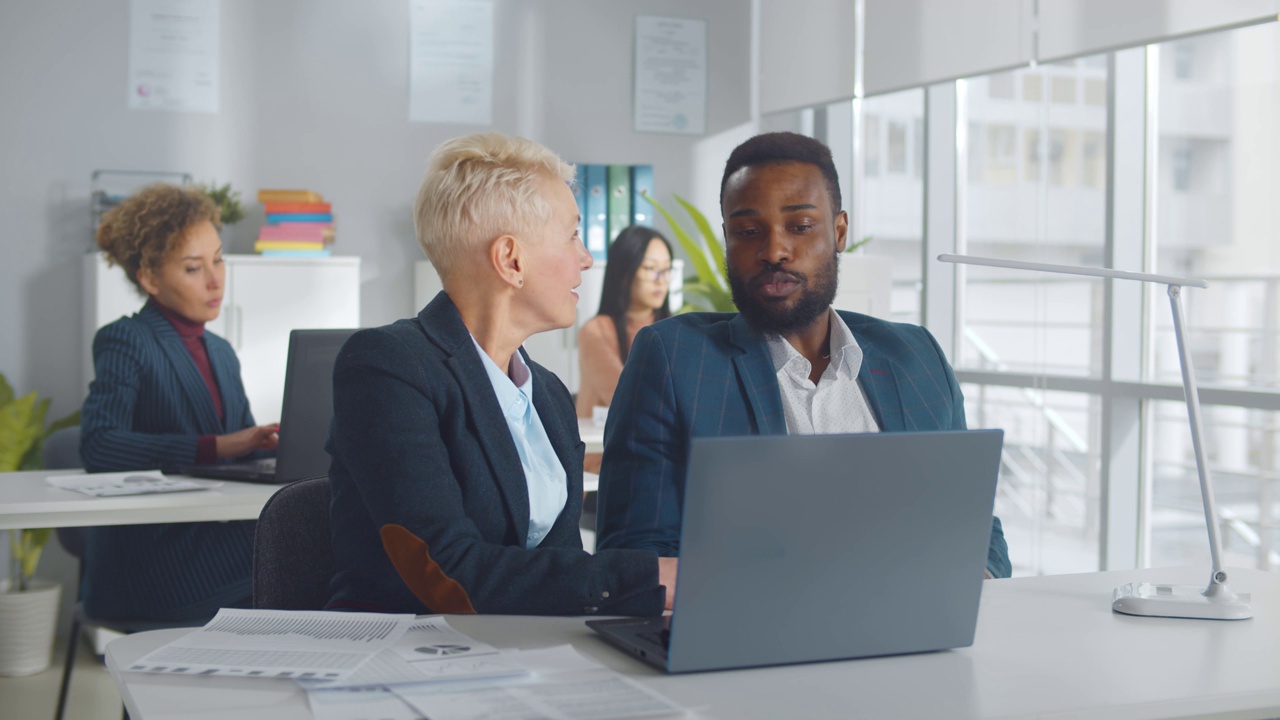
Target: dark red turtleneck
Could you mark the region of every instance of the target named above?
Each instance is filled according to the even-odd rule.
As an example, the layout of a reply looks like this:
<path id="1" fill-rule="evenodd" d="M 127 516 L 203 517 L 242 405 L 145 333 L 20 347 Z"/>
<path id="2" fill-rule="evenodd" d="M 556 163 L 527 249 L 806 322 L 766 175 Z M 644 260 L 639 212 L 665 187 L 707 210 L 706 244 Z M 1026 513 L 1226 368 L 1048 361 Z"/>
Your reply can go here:
<path id="1" fill-rule="evenodd" d="M 226 420 L 220 392 L 211 366 L 203 339 L 205 323 L 192 321 L 153 300 L 148 300 L 173 326 L 193 360 L 209 392 L 219 420 Z M 205 464 L 216 462 L 216 435 L 204 435 L 198 437 L 196 463 Z"/>

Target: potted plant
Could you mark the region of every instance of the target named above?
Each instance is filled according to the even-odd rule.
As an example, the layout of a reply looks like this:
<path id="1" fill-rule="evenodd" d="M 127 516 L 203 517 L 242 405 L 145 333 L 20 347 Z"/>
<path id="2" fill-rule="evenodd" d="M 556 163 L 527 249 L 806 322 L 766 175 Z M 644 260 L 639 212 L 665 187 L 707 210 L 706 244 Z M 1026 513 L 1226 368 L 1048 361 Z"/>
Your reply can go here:
<path id="1" fill-rule="evenodd" d="M 241 195 L 239 191 L 234 191 L 229 182 L 219 186 L 215 182 L 207 184 L 201 182 L 198 187 L 220 207 L 220 223 L 225 227 L 229 227 L 244 218 L 245 214 L 240 201 Z"/>
<path id="2" fill-rule="evenodd" d="M 10 530 L 10 566 L 8 577 L 0 582 L 0 675 L 11 676 L 33 674 L 49 667 L 60 596 L 60 585 L 34 579 L 41 551 L 53 532 L 47 529 Z M 50 399 L 38 399 L 35 391 L 18 398 L 4 376 L 0 373 L 0 472 L 38 469 L 41 464 L 41 453 L 45 438 L 54 430 L 79 424 L 79 410 L 45 427 L 45 421 Z"/>
<path id="3" fill-rule="evenodd" d="M 732 298 L 727 279 L 724 275 L 725 265 L 725 255 L 724 246 L 716 235 L 706 217 L 691 204 L 678 195 L 673 196 L 693 219 L 699 233 L 699 238 L 695 239 L 677 223 L 674 217 L 645 191 L 644 195 L 666 220 L 695 270 L 695 275 L 684 279 L 682 288 L 685 298 L 684 307 L 673 309 L 677 312 L 700 310 L 719 312 L 736 312 L 737 308 Z"/>

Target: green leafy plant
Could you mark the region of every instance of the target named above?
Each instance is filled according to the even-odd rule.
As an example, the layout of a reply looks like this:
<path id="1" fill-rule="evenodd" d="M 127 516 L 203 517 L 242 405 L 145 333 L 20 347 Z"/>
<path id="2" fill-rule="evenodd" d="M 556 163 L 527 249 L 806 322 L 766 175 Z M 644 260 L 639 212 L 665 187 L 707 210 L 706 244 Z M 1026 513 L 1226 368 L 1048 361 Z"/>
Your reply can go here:
<path id="1" fill-rule="evenodd" d="M 219 186 L 216 182 L 207 184 L 203 183 L 198 184 L 201 190 L 218 205 L 221 211 L 220 222 L 225 226 L 231 225 L 244 218 L 245 214 L 240 201 L 241 192 L 233 190 L 229 182 Z"/>
<path id="2" fill-rule="evenodd" d="M 683 290 L 686 305 L 677 311 L 704 310 L 719 312 L 736 312 L 737 308 L 733 300 L 725 273 L 725 252 L 723 244 L 717 236 L 705 216 L 692 205 L 678 195 L 674 195 L 676 200 L 692 218 L 698 233 L 697 239 L 677 223 L 672 214 L 646 192 L 645 196 L 666 220 L 691 263 L 696 274 L 684 279 Z"/>
<path id="3" fill-rule="evenodd" d="M 78 410 L 46 427 L 45 420 L 51 399 L 39 399 L 35 391 L 18 398 L 4 375 L 0 372 L 0 472 L 40 469 L 43 445 L 49 434 L 59 429 L 80 424 L 80 414 Z M 41 553 L 51 534 L 51 529 L 27 529 L 23 530 L 10 530 L 11 587 L 20 592 L 25 591 L 36 570 Z"/>
<path id="4" fill-rule="evenodd" d="M 844 252 L 847 253 L 851 253 L 871 242 L 873 237 L 869 235 L 858 241 L 848 243 Z"/>

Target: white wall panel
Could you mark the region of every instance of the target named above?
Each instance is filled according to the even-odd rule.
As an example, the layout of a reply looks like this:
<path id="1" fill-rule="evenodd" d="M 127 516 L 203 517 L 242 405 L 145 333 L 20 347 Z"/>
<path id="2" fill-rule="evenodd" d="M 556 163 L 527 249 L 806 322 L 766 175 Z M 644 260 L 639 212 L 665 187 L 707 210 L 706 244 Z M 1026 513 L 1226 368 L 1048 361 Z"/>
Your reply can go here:
<path id="1" fill-rule="evenodd" d="M 1039 0 L 1039 59 L 1045 61 L 1149 44 L 1178 36 L 1275 20 L 1280 8 L 1280 2 L 1272 0 Z"/>
<path id="2" fill-rule="evenodd" d="M 805 107 L 813 107 L 853 97 L 855 78 L 855 4 L 853 0 L 761 0 L 759 33 L 760 37 L 759 102 L 762 115 Z"/>
<path id="3" fill-rule="evenodd" d="M 869 96 L 1027 64 L 1032 59 L 1031 26 L 1033 8 L 1029 0 L 865 0 L 865 58 L 864 79 L 865 95 Z"/>

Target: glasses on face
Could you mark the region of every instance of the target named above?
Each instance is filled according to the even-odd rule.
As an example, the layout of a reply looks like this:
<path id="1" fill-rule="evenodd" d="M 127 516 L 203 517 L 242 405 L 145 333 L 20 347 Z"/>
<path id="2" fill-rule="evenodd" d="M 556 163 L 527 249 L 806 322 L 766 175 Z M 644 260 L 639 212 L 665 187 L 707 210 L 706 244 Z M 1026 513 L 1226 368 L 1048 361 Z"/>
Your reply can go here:
<path id="1" fill-rule="evenodd" d="M 654 282 L 665 281 L 669 281 L 672 270 L 670 266 L 663 268 L 648 265 L 640 266 L 638 275 L 642 278 Z"/>

